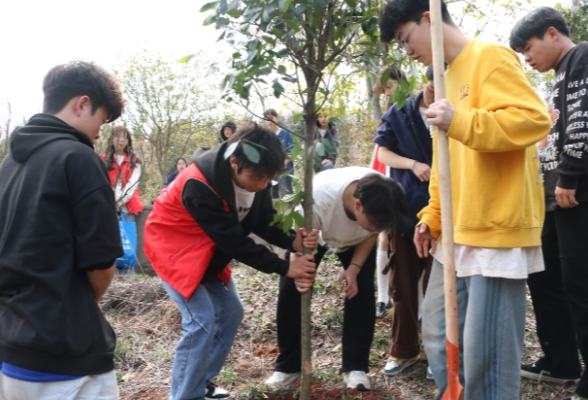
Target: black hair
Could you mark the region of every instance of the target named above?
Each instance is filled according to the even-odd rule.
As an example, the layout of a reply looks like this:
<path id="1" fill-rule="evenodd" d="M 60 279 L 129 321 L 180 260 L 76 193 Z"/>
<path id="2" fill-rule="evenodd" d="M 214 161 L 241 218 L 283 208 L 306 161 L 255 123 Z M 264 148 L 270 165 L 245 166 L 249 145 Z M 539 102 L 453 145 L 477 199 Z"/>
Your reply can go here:
<path id="1" fill-rule="evenodd" d="M 271 179 L 283 169 L 286 156 L 280 140 L 276 134 L 268 129 L 252 122 L 248 126 L 239 130 L 227 140 L 227 147 L 236 142 L 239 143 L 233 154 L 235 157 L 239 173 L 245 168 L 251 169 L 254 174 Z M 251 161 L 244 152 L 243 145 L 246 143 L 255 148 L 260 154 L 260 160 L 256 163 Z"/>
<path id="2" fill-rule="evenodd" d="M 428 81 L 434 81 L 434 72 L 433 67 L 432 65 L 427 67 L 425 74 Z"/>
<path id="3" fill-rule="evenodd" d="M 279 117 L 277 112 L 275 109 L 271 109 L 271 108 L 264 111 L 264 116 L 265 118 L 276 117 L 276 118 Z"/>
<path id="4" fill-rule="evenodd" d="M 376 81 L 375 88 L 376 94 L 380 95 L 384 93 L 384 90 L 382 82 L 382 78 L 387 70 L 389 75 L 388 80 L 400 81 L 401 80 L 407 81 L 408 79 L 406 73 L 397 65 L 393 64 L 385 67 L 378 73 L 378 77 Z"/>
<path id="5" fill-rule="evenodd" d="M 400 184 L 390 178 L 378 173 L 373 173 L 365 176 L 359 180 L 353 196 L 361 201 L 363 208 L 363 212 L 374 228 L 384 231 L 394 229 L 398 229 L 403 231 L 408 228 L 409 224 L 408 211 L 407 203 L 404 191 Z"/>
<path id="6" fill-rule="evenodd" d="M 382 42 L 389 43 L 395 39 L 395 33 L 399 28 L 403 24 L 414 21 L 418 22 L 425 12 L 429 10 L 429 0 L 389 0 L 381 14 L 380 21 L 380 38 Z M 455 25 L 451 17 L 443 0 L 438 0 L 441 2 L 442 16 L 442 21 L 450 25 Z"/>
<path id="7" fill-rule="evenodd" d="M 569 30 L 562 14 L 556 9 L 549 7 L 540 7 L 533 12 L 527 15 L 517 22 L 511 32 L 509 43 L 511 48 L 515 51 L 519 52 L 524 49 L 527 43 L 531 38 L 536 37 L 542 41 L 545 34 L 550 27 L 554 27 L 559 32 L 569 37 Z"/>
<path id="8" fill-rule="evenodd" d="M 44 98 L 43 113 L 55 114 L 62 110 L 71 99 L 78 96 L 87 95 L 90 99 L 92 106 L 92 114 L 99 108 L 104 106 L 108 111 L 108 121 L 111 122 L 120 117 L 124 108 L 124 102 L 118 81 L 114 77 L 101 67 L 94 63 L 76 60 L 69 63 L 56 66 L 51 69 L 44 78 L 43 85 Z"/>
<path id="9" fill-rule="evenodd" d="M 108 170 L 114 170 L 113 162 L 115 149 L 114 141 L 117 136 L 122 133 L 126 135 L 128 142 L 124 150 L 124 151 L 129 157 L 129 169 L 135 169 L 136 165 L 141 163 L 141 161 L 134 152 L 133 147 L 132 140 L 132 136 L 130 132 L 126 126 L 119 125 L 112 128 L 111 133 L 108 139 L 107 144 L 107 149 L 106 154 L 104 160 L 105 165 Z"/>

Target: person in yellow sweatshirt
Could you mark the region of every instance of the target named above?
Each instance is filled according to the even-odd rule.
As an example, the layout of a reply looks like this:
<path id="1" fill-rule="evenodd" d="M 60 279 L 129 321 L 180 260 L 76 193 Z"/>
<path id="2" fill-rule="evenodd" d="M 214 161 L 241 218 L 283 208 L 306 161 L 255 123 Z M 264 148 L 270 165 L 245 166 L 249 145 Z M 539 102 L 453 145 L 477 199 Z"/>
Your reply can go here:
<path id="1" fill-rule="evenodd" d="M 522 71 L 521 62 L 513 51 L 503 46 L 478 39 L 470 39 L 453 22 L 445 4 L 442 2 L 444 60 L 448 65 L 446 73 L 447 98 L 433 103 L 425 113 L 427 123 L 446 131 L 449 141 L 453 204 L 453 218 L 457 282 L 461 364 L 460 378 L 464 387 L 464 400 L 514 400 L 519 398 L 520 380 L 520 362 L 523 348 L 526 302 L 526 279 L 530 273 L 544 270 L 541 249 L 541 236 L 544 214 L 543 186 L 535 144 L 549 133 L 550 123 L 544 104 L 530 86 Z M 431 173 L 429 204 L 420 212 L 414 240 L 421 258 L 431 251 L 435 259 L 424 303 L 422 333 L 425 351 L 439 390 L 434 399 L 442 398 L 447 385 L 445 342 L 445 319 L 443 281 L 443 255 L 436 241 L 442 240 L 438 169 L 435 161 Z M 395 40 L 408 56 L 425 65 L 432 65 L 429 0 L 391 0 L 387 4 L 380 21 L 381 40 L 387 43 Z M 436 141 L 434 137 L 434 160 L 436 151 Z"/>

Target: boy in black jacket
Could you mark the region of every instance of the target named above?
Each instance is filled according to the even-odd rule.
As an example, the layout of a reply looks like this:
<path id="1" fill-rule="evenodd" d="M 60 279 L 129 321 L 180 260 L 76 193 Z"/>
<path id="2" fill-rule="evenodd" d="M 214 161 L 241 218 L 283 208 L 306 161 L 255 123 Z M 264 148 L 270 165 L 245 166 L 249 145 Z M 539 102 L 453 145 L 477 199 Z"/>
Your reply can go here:
<path id="1" fill-rule="evenodd" d="M 537 332 L 544 355 L 537 362 L 521 365 L 521 375 L 527 378 L 560 383 L 569 381 L 580 382 L 572 400 L 588 399 L 588 375 L 585 370 L 579 380 L 582 369 L 578 357 L 578 347 L 585 363 L 588 359 L 588 237 L 585 232 L 588 221 L 588 105 L 586 98 L 588 87 L 588 43 L 573 44 L 563 16 L 553 8 L 541 7 L 518 22 L 511 33 L 510 44 L 513 49 L 523 54 L 527 63 L 536 71 L 545 72 L 555 68 L 556 76 L 551 104 L 549 108 L 552 124 L 549 136 L 539 144 L 539 156 L 544 179 L 546 214 L 542 237 L 545 271 L 529 276 L 528 281 L 537 321 Z"/>
<path id="2" fill-rule="evenodd" d="M 10 138 L 10 153 L 0 165 L 0 371 L 0 400 L 36 400 L 60 398 L 86 398 L 117 399 L 117 390 L 113 359 L 115 333 L 102 314 L 98 302 L 110 284 L 114 271 L 114 260 L 123 254 L 113 196 L 105 167 L 93 149 L 93 143 L 98 138 L 101 125 L 118 118 L 123 110 L 123 100 L 118 84 L 111 75 L 93 63 L 76 61 L 54 67 L 44 78 L 44 113 L 33 116 L 25 126 L 15 129 Z"/>

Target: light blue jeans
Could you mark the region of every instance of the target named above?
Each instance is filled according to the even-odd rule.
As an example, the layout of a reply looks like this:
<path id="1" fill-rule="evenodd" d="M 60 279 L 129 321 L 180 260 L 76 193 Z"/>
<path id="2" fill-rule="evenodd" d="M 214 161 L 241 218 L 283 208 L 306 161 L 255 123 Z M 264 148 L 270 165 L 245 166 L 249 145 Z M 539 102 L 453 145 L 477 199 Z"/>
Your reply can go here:
<path id="1" fill-rule="evenodd" d="M 518 400 L 520 388 L 520 366 L 524 337 L 526 309 L 526 280 L 518 279 L 491 278 L 478 275 L 465 278 L 457 278 L 457 293 L 460 347 L 460 380 L 464 388 L 464 400 Z M 422 336 L 427 358 L 439 390 L 434 398 L 440 400 L 447 386 L 447 373 L 445 339 L 445 313 L 443 279 L 443 266 L 436 259 L 433 264 L 426 295 L 423 303 Z"/>
<path id="2" fill-rule="evenodd" d="M 243 306 L 239 297 L 238 291 L 232 279 L 226 285 L 216 277 L 206 277 L 201 283 L 189 301 L 164 281 L 163 285 L 170 297 L 176 304 L 182 316 L 183 335 L 177 346 L 172 372 L 172 379 L 170 400 L 204 399 L 206 391 L 206 386 L 221 370 L 233 343 L 238 328 L 243 317 Z"/>

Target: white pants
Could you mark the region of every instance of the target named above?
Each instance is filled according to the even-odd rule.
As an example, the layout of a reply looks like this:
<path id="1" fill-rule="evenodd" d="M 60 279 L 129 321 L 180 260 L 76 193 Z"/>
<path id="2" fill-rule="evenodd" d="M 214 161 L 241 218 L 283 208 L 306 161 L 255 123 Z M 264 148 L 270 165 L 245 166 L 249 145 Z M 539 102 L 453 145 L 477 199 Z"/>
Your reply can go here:
<path id="1" fill-rule="evenodd" d="M 0 400 L 118 400 L 117 383 L 115 372 L 112 371 L 104 374 L 87 376 L 72 380 L 56 382 L 32 382 L 20 380 L 8 377 L 0 373 Z"/>

